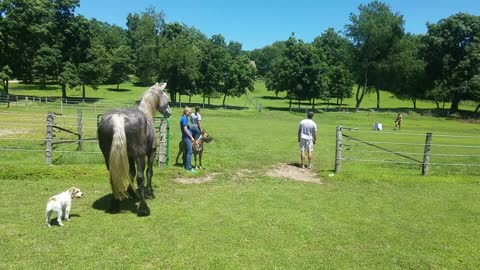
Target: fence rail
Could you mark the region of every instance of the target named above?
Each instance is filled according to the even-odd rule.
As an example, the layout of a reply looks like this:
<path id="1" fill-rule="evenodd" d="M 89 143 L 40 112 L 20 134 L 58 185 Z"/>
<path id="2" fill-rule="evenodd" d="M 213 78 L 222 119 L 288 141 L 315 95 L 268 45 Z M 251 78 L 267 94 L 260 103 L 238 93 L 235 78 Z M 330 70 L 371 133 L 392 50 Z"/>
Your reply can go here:
<path id="1" fill-rule="evenodd" d="M 345 128 L 341 126 L 337 126 L 336 130 L 335 169 L 337 173 L 341 172 L 342 163 L 355 162 L 387 163 L 396 164 L 409 164 L 421 166 L 423 176 L 428 175 L 430 166 L 480 167 L 480 147 L 476 142 L 480 142 L 480 136 L 438 134 L 426 133 L 426 134 L 370 131 L 361 131 L 357 129 Z M 437 143 L 432 143 L 432 138 L 439 138 L 442 140 L 464 138 L 465 144 Z M 407 136 L 416 137 L 420 135 L 425 136 L 425 141 L 422 143 L 415 138 L 408 140 Z M 370 138 L 374 133 L 376 137 L 381 137 L 382 140 L 377 140 Z M 395 135 L 395 140 L 386 140 L 390 135 Z M 390 155 L 401 158 L 401 160 L 393 160 Z M 361 134 L 367 135 L 367 138 L 361 138 Z M 424 157 L 420 160 L 414 157 Z M 448 149 L 448 151 L 442 151 L 443 148 Z M 370 157 L 375 155 L 375 159 Z M 388 157 L 384 159 L 380 158 Z"/>

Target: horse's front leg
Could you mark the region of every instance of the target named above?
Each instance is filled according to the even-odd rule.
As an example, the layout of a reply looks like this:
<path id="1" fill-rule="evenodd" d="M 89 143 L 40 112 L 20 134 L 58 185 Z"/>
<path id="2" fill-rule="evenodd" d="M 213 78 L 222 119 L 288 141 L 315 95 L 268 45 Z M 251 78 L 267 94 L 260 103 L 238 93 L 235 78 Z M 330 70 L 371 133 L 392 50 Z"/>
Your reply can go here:
<path id="1" fill-rule="evenodd" d="M 146 216 L 150 215 L 150 210 L 147 205 L 145 197 L 144 176 L 145 162 L 145 158 L 143 157 L 139 157 L 141 158 L 137 158 L 137 178 L 138 192 L 140 197 L 140 201 L 137 213 L 138 216 Z"/>
<path id="2" fill-rule="evenodd" d="M 200 151 L 198 155 L 199 155 L 199 168 L 202 169 L 203 169 L 202 162 L 202 157 L 203 151 L 204 150 Z"/>
<path id="3" fill-rule="evenodd" d="M 147 199 L 151 199 L 155 198 L 152 185 L 153 167 L 153 162 L 154 164 L 156 154 L 156 150 L 154 149 L 153 149 L 151 154 L 148 157 L 147 179 L 146 193 L 146 195 L 145 193 Z"/>

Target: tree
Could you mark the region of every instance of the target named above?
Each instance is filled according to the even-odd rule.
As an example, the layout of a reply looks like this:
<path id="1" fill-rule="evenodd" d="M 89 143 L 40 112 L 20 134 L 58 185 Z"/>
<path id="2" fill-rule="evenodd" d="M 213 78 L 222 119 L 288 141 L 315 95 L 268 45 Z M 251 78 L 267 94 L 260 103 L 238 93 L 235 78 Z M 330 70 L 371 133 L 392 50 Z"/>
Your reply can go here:
<path id="1" fill-rule="evenodd" d="M 208 102 L 210 105 L 210 98 L 213 97 L 218 96 L 224 84 L 225 77 L 228 73 L 228 69 L 231 59 L 231 57 L 228 51 L 223 35 L 213 35 L 210 39 L 201 44 L 201 55 L 199 63 L 199 76 L 197 80 L 196 85 L 204 98 L 208 98 Z"/>
<path id="2" fill-rule="evenodd" d="M 354 82 L 354 77 L 350 70 L 352 67 L 351 62 L 353 50 L 353 46 L 346 38 L 339 35 L 333 28 L 329 28 L 320 36 L 314 39 L 313 44 L 315 47 L 322 51 L 325 56 L 325 62 L 328 67 L 327 75 L 330 82 L 330 97 L 337 98 L 337 103 L 343 104 L 343 99 L 348 98 L 352 96 L 352 90 Z"/>
<path id="3" fill-rule="evenodd" d="M 112 50 L 110 58 L 110 63 L 111 69 L 109 77 L 109 81 L 113 83 L 117 84 L 117 90 L 119 89 L 119 85 L 123 82 L 128 80 L 128 76 L 132 70 L 131 65 L 131 57 L 130 59 L 131 52 L 130 48 L 124 45 L 119 47 Z"/>
<path id="4" fill-rule="evenodd" d="M 187 94 L 190 96 L 196 93 L 196 87 L 195 82 L 199 76 L 198 72 L 199 58 L 200 51 L 195 44 L 196 35 L 196 31 L 178 23 L 166 24 L 162 33 L 162 48 L 159 55 L 159 62 L 158 77 L 159 79 L 168 81 L 168 88 L 172 101 L 176 103 L 176 94 Z"/>
<path id="5" fill-rule="evenodd" d="M 293 35 L 285 42 L 286 46 L 281 57 L 277 58 L 272 65 L 272 71 L 267 74 L 266 86 L 269 90 L 273 90 L 277 92 L 286 90 L 290 101 L 289 108 L 291 108 L 293 99 L 302 100 L 313 100 L 313 108 L 315 105 L 315 98 L 321 98 L 325 99 L 329 97 L 328 86 L 330 82 L 326 72 L 326 65 L 322 58 L 322 52 L 316 49 L 309 44 L 305 44 L 303 41 L 295 39 Z"/>
<path id="6" fill-rule="evenodd" d="M 40 89 L 46 89 L 46 80 L 50 78 L 52 79 L 57 77 L 61 60 L 61 51 L 57 48 L 53 47 L 43 44 L 38 50 L 34 58 L 32 66 L 33 75 L 34 79 L 38 79 L 40 82 Z"/>
<path id="7" fill-rule="evenodd" d="M 410 99 L 413 104 L 413 108 L 416 109 L 416 103 L 418 99 L 425 98 L 427 86 L 429 85 L 429 81 L 425 69 L 426 64 L 423 60 L 422 51 L 424 51 L 424 46 L 421 40 L 422 36 L 407 34 L 397 45 L 397 47 L 393 49 L 393 53 L 384 61 L 380 65 L 379 69 L 383 71 L 381 76 L 385 79 L 382 82 L 384 87 L 390 89 L 397 98 L 402 99 Z"/>
<path id="8" fill-rule="evenodd" d="M 226 96 L 238 97 L 245 94 L 246 89 L 250 90 L 254 90 L 254 83 L 256 70 L 255 69 L 250 62 L 250 60 L 245 56 L 240 56 L 235 58 L 229 66 L 228 72 L 225 79 L 224 86 L 221 90 L 224 95 L 223 101 L 222 105 L 225 106 Z"/>
<path id="9" fill-rule="evenodd" d="M 153 84 L 157 79 L 157 71 L 159 64 L 157 59 L 160 51 L 160 37 L 164 24 L 164 14 L 161 12 L 156 12 L 154 8 L 150 8 L 141 14 L 129 14 L 127 18 L 128 35 L 130 39 L 131 48 L 134 53 L 134 57 L 133 61 L 136 74 L 142 84 L 147 85 Z"/>
<path id="10" fill-rule="evenodd" d="M 370 78 L 370 73 L 377 73 L 376 69 L 381 61 L 387 58 L 391 52 L 391 50 L 402 37 L 404 33 L 403 27 L 404 23 L 403 17 L 397 13 L 392 13 L 388 5 L 378 1 L 374 1 L 366 5 L 361 4 L 359 7 L 359 15 L 350 14 L 350 19 L 351 23 L 345 26 L 347 36 L 351 38 L 355 47 L 355 67 L 358 85 L 356 95 L 356 110 L 358 110 L 365 94 L 368 89 L 375 89 L 377 93 L 377 108 L 380 108 L 380 100 L 379 89 L 374 87 L 376 86 L 375 78 Z"/>
<path id="11" fill-rule="evenodd" d="M 282 52 L 285 48 L 285 42 L 278 41 L 270 45 L 263 48 L 254 50 L 249 53 L 249 58 L 256 62 L 255 63 L 257 68 L 257 74 L 262 77 L 265 77 L 268 73 L 272 71 L 272 66 L 274 61 L 281 56 Z"/>
<path id="12" fill-rule="evenodd" d="M 458 111 L 458 107 L 461 100 L 477 96 L 476 77 L 479 73 L 480 67 L 480 16 L 476 16 L 463 13 L 458 13 L 436 23 L 427 25 L 428 30 L 425 38 L 427 70 L 428 74 L 435 85 L 442 85 L 437 90 L 445 91 L 450 93 L 442 95 L 451 97 L 451 106 L 450 110 L 452 113 Z"/>
<path id="13" fill-rule="evenodd" d="M 3 89 L 6 95 L 7 94 L 8 96 L 9 90 L 9 81 L 12 77 L 13 73 L 9 66 L 8 65 L 4 65 L 0 71 L 0 79 L 2 82 Z"/>
<path id="14" fill-rule="evenodd" d="M 58 79 L 58 83 L 60 84 L 62 91 L 62 98 L 67 98 L 67 95 L 66 88 L 68 85 L 71 89 L 72 88 L 76 87 L 81 84 L 80 78 L 79 77 L 77 68 L 72 63 L 68 62 L 64 63 L 64 64 L 62 72 L 59 74 Z"/>
<path id="15" fill-rule="evenodd" d="M 110 68 L 109 63 L 104 59 L 108 59 L 108 55 L 104 47 L 98 42 L 94 41 L 91 48 L 87 51 L 87 62 L 81 63 L 79 64 L 78 69 L 79 76 L 82 87 L 82 98 L 85 98 L 85 86 L 88 85 L 96 90 L 100 84 L 104 82 L 108 77 L 109 72 Z"/>

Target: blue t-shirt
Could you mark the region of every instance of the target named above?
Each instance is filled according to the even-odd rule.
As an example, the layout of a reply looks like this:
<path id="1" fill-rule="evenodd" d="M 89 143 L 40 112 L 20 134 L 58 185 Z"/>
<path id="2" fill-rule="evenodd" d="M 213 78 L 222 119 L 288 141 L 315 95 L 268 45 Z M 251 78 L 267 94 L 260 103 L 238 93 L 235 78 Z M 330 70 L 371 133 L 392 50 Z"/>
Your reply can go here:
<path id="1" fill-rule="evenodd" d="M 183 115 L 180 120 L 180 127 L 182 134 L 182 139 L 186 138 L 190 138 L 189 137 L 184 131 L 184 126 L 187 126 L 187 129 L 190 135 L 192 135 L 192 132 L 189 126 L 188 117 L 187 119 L 186 115 Z"/>

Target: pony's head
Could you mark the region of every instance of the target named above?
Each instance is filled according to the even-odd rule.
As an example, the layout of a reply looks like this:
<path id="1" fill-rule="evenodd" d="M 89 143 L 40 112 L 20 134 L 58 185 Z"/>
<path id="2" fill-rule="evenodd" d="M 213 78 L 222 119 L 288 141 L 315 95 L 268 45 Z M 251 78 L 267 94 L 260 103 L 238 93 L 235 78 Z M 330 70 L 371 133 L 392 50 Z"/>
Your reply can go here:
<path id="1" fill-rule="evenodd" d="M 167 84 L 167 83 L 163 82 L 161 83 L 156 83 L 155 85 L 151 86 L 149 90 L 145 94 L 140 104 L 141 109 L 148 112 L 153 117 L 154 112 L 150 110 L 154 109 L 161 113 L 166 117 L 171 117 L 171 110 L 168 103 L 168 97 L 164 90 Z"/>
<path id="2" fill-rule="evenodd" d="M 158 93 L 159 98 L 159 102 L 157 108 L 158 111 L 162 113 L 165 117 L 170 117 L 171 115 L 171 110 L 168 103 L 168 97 L 164 90 L 168 83 L 164 82 L 160 82 L 162 83 L 157 83 L 153 86 L 156 90 Z"/>

